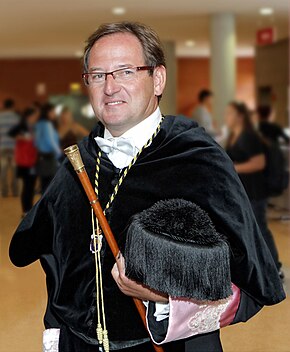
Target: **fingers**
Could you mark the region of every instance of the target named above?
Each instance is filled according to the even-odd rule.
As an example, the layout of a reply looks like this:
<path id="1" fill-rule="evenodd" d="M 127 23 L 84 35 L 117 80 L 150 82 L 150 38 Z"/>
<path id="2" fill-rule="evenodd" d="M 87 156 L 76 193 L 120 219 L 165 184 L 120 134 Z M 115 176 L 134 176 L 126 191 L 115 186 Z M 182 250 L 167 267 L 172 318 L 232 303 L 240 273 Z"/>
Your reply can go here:
<path id="1" fill-rule="evenodd" d="M 119 273 L 122 277 L 125 272 L 125 262 L 124 258 L 121 253 L 122 252 L 119 252 L 116 258 L 116 262 L 119 272 Z"/>
<path id="2" fill-rule="evenodd" d="M 115 263 L 111 271 L 111 273 L 113 277 L 116 282 L 117 283 L 118 283 L 119 277 L 119 270 L 117 264 L 118 263 Z"/>
<path id="3" fill-rule="evenodd" d="M 125 274 L 125 262 L 124 258 L 120 252 L 119 253 L 116 258 L 116 262 L 113 267 L 111 271 L 113 277 L 117 285 L 122 292 L 127 295 L 137 297 L 138 293 L 139 288 L 140 289 L 141 285 L 138 283 L 134 281 L 129 279 Z"/>
<path id="4" fill-rule="evenodd" d="M 125 262 L 124 258 L 120 252 L 119 252 L 116 258 L 116 262 L 113 267 L 111 272 L 113 277 L 120 289 L 124 286 L 129 279 L 125 276 Z"/>
<path id="5" fill-rule="evenodd" d="M 150 300 L 160 302 L 164 302 L 168 300 L 168 297 L 166 297 L 163 294 L 159 295 L 148 287 L 147 287 L 128 278 L 125 274 L 125 262 L 124 258 L 120 252 L 119 252 L 116 258 L 116 262 L 113 267 L 111 271 L 113 277 L 117 285 L 121 292 L 128 296 L 136 297 L 144 301 Z"/>
<path id="6" fill-rule="evenodd" d="M 129 295 L 127 286 L 126 281 L 126 280 L 130 280 L 125 277 L 125 274 L 121 274 L 119 271 L 119 268 L 117 262 L 116 262 L 113 267 L 111 271 L 111 273 L 116 283 L 119 288 L 124 294 Z M 120 263 L 119 265 L 121 265 Z"/>

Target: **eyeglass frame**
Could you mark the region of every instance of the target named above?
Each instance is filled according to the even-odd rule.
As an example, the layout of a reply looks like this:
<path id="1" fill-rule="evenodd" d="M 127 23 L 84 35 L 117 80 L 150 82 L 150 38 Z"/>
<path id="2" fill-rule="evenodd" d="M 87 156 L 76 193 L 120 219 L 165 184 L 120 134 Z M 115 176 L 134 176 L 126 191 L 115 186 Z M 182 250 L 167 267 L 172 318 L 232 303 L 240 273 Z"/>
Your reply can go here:
<path id="1" fill-rule="evenodd" d="M 155 67 L 156 66 L 137 66 L 135 67 L 126 67 L 111 71 L 112 72 L 85 72 L 81 75 L 84 82 L 86 86 L 89 86 L 88 79 L 89 76 L 97 73 L 98 74 L 104 74 L 105 76 L 105 77 L 104 81 L 100 82 L 102 83 L 106 81 L 108 76 L 111 75 L 115 81 L 114 73 L 120 71 L 128 69 L 136 69 L 138 73 L 138 71 L 152 70 L 153 71 Z"/>

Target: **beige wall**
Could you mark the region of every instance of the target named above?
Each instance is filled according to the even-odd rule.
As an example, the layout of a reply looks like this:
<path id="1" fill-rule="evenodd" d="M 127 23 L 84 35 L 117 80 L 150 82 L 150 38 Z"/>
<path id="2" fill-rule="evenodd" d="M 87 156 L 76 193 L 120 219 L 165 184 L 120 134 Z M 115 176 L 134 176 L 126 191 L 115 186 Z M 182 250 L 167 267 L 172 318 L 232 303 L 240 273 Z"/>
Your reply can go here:
<path id="1" fill-rule="evenodd" d="M 162 42 L 166 58 L 167 74 L 167 81 L 166 86 L 160 105 L 162 113 L 166 115 L 175 115 L 177 110 L 176 106 L 177 98 L 176 100 L 177 88 L 177 61 L 175 53 L 175 46 L 174 42 L 168 42 Z"/>
<path id="2" fill-rule="evenodd" d="M 287 126 L 289 122 L 288 117 L 288 98 L 289 76 L 289 40 L 285 39 L 277 42 L 271 45 L 256 48 L 256 63 L 255 67 L 256 75 L 256 91 L 258 104 L 262 102 L 262 98 L 259 92 L 261 87 L 268 87 L 272 89 L 268 101 L 275 109 L 277 122 L 285 126 Z"/>

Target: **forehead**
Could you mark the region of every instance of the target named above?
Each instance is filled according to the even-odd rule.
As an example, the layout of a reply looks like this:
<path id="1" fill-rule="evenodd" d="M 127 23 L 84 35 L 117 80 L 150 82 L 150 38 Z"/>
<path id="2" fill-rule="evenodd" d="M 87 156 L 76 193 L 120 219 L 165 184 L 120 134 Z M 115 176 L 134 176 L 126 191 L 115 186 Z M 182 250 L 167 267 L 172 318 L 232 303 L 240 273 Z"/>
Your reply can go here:
<path id="1" fill-rule="evenodd" d="M 99 67 L 122 64 L 135 64 L 139 65 L 144 63 L 143 49 L 141 44 L 137 37 L 132 34 L 128 33 L 115 33 L 103 37 L 98 40 L 93 46 L 90 52 L 89 59 L 89 67 Z"/>

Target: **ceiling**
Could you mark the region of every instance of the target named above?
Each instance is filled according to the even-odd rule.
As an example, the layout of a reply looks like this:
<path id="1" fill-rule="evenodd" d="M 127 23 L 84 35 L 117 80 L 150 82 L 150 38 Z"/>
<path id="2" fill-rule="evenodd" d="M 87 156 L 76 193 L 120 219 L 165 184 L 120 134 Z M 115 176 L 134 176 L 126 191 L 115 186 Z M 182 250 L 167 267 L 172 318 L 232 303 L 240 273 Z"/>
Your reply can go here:
<path id="1" fill-rule="evenodd" d="M 276 26 L 278 39 L 289 37 L 289 0 L 283 0 L 177 0 L 148 0 L 144 1 L 132 0 L 76 0 L 72 1 L 64 0 L 2 0 L 0 4 L 0 58 L 35 57 L 73 57 L 79 55 L 83 48 L 85 39 L 102 22 L 129 20 L 141 21 L 150 25 L 158 32 L 162 39 L 176 42 L 177 54 L 181 56 L 197 56 L 209 54 L 209 29 L 211 16 L 217 13 L 233 13 L 236 18 L 236 26 L 238 53 L 247 55 L 252 54 L 255 42 L 255 34 L 257 29 L 269 26 Z M 127 10 L 124 15 L 118 16 L 111 14 L 111 8 L 122 5 Z M 260 7 L 272 7 L 275 14 L 266 17 L 259 15 Z M 184 41 L 191 40 L 196 44 L 192 47 L 186 47 Z"/>

